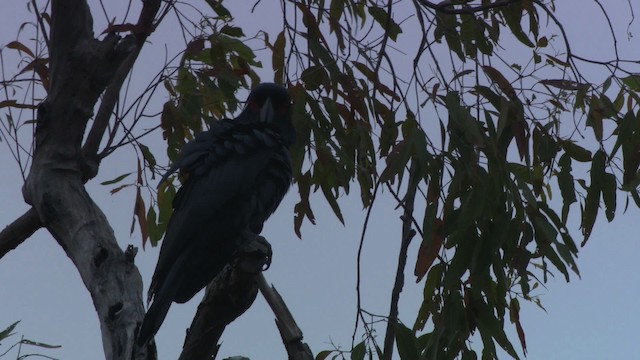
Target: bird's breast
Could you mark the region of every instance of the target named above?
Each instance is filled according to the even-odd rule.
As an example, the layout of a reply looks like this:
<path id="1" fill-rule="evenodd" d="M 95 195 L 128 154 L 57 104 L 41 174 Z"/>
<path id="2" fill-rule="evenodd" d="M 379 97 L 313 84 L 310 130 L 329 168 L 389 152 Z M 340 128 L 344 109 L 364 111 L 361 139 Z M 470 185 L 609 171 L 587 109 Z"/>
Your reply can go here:
<path id="1" fill-rule="evenodd" d="M 286 194 L 291 184 L 292 174 L 291 166 L 288 152 L 284 149 L 270 158 L 264 169 L 256 179 L 254 188 L 250 200 L 250 228 L 257 233 L 261 231 L 263 223 L 272 215 Z"/>

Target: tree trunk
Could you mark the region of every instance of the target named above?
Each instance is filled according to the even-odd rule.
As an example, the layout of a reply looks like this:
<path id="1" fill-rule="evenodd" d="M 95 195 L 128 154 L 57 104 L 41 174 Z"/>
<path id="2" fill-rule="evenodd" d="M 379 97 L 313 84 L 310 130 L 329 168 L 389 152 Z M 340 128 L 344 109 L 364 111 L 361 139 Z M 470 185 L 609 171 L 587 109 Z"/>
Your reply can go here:
<path id="1" fill-rule="evenodd" d="M 105 359 L 153 359 L 153 351 L 137 348 L 135 344 L 136 333 L 144 315 L 141 277 L 133 262 L 136 250 L 132 247 L 125 253 L 118 245 L 113 232 L 104 214 L 92 200 L 84 188 L 85 168 L 81 147 L 86 126 L 100 95 L 108 85 L 120 65 L 137 47 L 133 35 L 123 39 L 113 34 L 107 35 L 104 40 L 94 39 L 92 19 L 86 0 L 53 0 L 52 5 L 52 16 L 50 44 L 50 86 L 47 99 L 39 105 L 36 132 L 36 145 L 30 172 L 23 188 L 24 200 L 33 206 L 40 220 L 63 248 L 78 270 L 85 285 L 90 293 L 100 321 Z"/>

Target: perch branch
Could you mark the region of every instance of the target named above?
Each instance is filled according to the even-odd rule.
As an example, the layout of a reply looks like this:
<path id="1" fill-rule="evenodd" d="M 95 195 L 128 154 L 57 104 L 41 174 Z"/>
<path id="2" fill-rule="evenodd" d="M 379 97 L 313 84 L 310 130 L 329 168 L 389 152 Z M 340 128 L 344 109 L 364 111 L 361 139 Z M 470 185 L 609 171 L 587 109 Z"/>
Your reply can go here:
<path id="1" fill-rule="evenodd" d="M 187 333 L 180 360 L 206 359 L 214 359 L 219 347 L 218 342 L 226 326 L 246 311 L 252 304 L 257 296 L 258 288 L 258 279 L 264 267 L 270 262 L 271 254 L 271 247 L 263 237 L 252 234 L 246 234 L 243 241 L 246 245 L 241 249 L 232 263 L 227 265 L 217 277 L 207 286 L 204 297 L 198 308 L 197 312 Z"/>

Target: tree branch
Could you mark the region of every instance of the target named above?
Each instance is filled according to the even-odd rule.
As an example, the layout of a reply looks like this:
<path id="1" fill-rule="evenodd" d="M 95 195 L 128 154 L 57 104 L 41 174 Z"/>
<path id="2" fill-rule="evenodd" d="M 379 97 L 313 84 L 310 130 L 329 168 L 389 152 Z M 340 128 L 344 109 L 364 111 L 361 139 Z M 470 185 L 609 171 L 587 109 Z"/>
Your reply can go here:
<path id="1" fill-rule="evenodd" d="M 86 0 L 53 0 L 51 5 L 50 70 L 51 81 L 47 99 L 39 105 L 35 138 L 35 150 L 30 171 L 23 187 L 25 202 L 32 204 L 40 219 L 76 266 L 85 285 L 90 293 L 100 321 L 105 359 L 152 359 L 156 356 L 153 348 L 139 348 L 134 340 L 144 314 L 141 277 L 133 262 L 135 250 L 122 251 L 105 216 L 85 190 L 84 185 L 81 144 L 87 124 L 97 100 L 125 60 L 135 50 L 130 36 L 124 40 L 114 34 L 109 34 L 102 40 L 94 39 L 92 19 Z M 145 6 L 161 0 L 144 1 Z"/>
<path id="2" fill-rule="evenodd" d="M 398 258 L 398 265 L 392 294 L 387 326 L 384 343 L 383 360 L 391 360 L 393 356 L 393 349 L 395 337 L 395 326 L 398 321 L 398 305 L 400 294 L 404 285 L 404 272 L 406 264 L 408 248 L 410 243 L 416 232 L 412 227 L 412 223 L 414 206 L 415 196 L 419 180 L 417 169 L 416 160 L 413 158 L 409 171 L 409 181 L 404 199 L 404 211 L 401 217 L 402 221 L 402 240 Z"/>
<path id="3" fill-rule="evenodd" d="M 36 232 L 36 231 L 44 226 L 41 221 L 35 209 L 33 207 L 29 210 L 3 229 L 0 233 L 0 259 L 10 251 L 14 249 Z"/>
<path id="4" fill-rule="evenodd" d="M 457 5 L 463 5 L 449 1 L 444 1 L 437 3 L 438 4 L 425 0 L 416 0 L 419 4 L 425 7 L 447 14 L 471 14 L 491 9 L 500 7 L 504 7 L 517 2 L 521 2 L 523 0 L 498 0 L 489 3 L 476 6 L 466 6 L 459 8 L 454 7 Z"/>
<path id="5" fill-rule="evenodd" d="M 259 288 L 276 316 L 276 324 L 279 330 L 290 360 L 313 360 L 313 356 L 307 344 L 302 342 L 303 336 L 301 331 L 295 322 L 285 303 L 275 289 L 268 285 L 262 273 L 263 268 L 270 263 L 271 249 L 269 244 L 263 237 L 253 234 L 245 234 L 244 247 L 237 255 L 234 261 L 225 267 L 221 273 L 207 286 L 204 298 L 199 306 L 186 337 L 182 353 L 179 359 L 183 360 L 200 359 L 214 359 L 219 348 L 218 342 L 226 326 L 240 316 L 251 306 L 255 299 Z"/>
<path id="6" fill-rule="evenodd" d="M 183 360 L 204 359 L 214 359 L 219 347 L 218 342 L 226 326 L 246 311 L 252 304 L 257 296 L 258 288 L 258 279 L 264 267 L 270 262 L 271 250 L 269 243 L 261 236 L 246 233 L 247 237 L 243 240 L 246 244 L 232 263 L 227 265 L 217 277 L 207 286 L 204 298 L 199 306 L 186 337 L 182 352 L 179 359 Z"/>
<path id="7" fill-rule="evenodd" d="M 313 360 L 314 358 L 309 346 L 303 342 L 303 333 L 297 325 L 293 317 L 281 296 L 273 286 L 269 286 L 263 274 L 260 274 L 258 280 L 260 290 L 268 304 L 269 304 L 276 317 L 275 321 L 288 354 L 289 360 Z"/>
<path id="8" fill-rule="evenodd" d="M 84 158 L 83 175 L 85 181 L 94 177 L 97 175 L 99 166 L 101 160 L 98 155 L 99 147 L 112 115 L 122 87 L 127 77 L 136 61 L 145 41 L 154 29 L 154 20 L 160 8 L 161 1 L 157 0 L 143 1 L 143 8 L 141 11 L 138 22 L 135 26 L 137 30 L 134 34 L 127 38 L 135 48 L 121 64 L 115 73 L 109 85 L 105 91 L 97 113 L 84 145 L 82 149 Z"/>

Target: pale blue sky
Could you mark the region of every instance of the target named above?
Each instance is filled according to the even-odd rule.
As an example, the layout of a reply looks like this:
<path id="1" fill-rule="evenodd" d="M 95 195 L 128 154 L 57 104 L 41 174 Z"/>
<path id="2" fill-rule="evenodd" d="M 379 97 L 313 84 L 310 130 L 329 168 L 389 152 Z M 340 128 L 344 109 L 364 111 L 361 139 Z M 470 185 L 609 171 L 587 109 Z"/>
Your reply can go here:
<path id="1" fill-rule="evenodd" d="M 617 219 L 610 225 L 600 216 L 590 242 L 580 251 L 578 262 L 583 278 L 566 284 L 562 278 L 550 280 L 546 289 L 538 288 L 547 313 L 532 304 L 522 304 L 521 318 L 527 337 L 528 359 L 640 359 L 637 348 L 637 324 L 640 319 L 640 311 L 636 305 L 640 293 L 639 272 L 638 211 L 630 205 L 629 211 L 623 215 L 624 198 L 619 198 Z M 320 198 L 314 206 L 319 225 L 304 227 L 302 242 L 294 236 L 292 220 L 297 191 L 293 188 L 275 215 L 268 221 L 263 234 L 274 246 L 274 262 L 265 275 L 280 291 L 304 333 L 305 339 L 314 353 L 332 348 L 331 342 L 347 350 L 350 346 L 355 316 L 355 259 L 363 216 L 357 190 L 341 201 L 347 226 L 343 228 Z M 30 239 L 0 261 L 0 328 L 21 319 L 17 332 L 31 339 L 64 346 L 44 353 L 62 359 L 103 359 L 99 328 L 92 302 L 75 269 L 62 250 L 45 230 L 40 230 Z M 373 313 L 384 314 L 388 312 L 389 294 L 395 270 L 401 225 L 391 200 L 384 195 L 374 209 L 365 245 L 363 293 L 365 308 Z M 221 356 L 244 355 L 254 360 L 286 358 L 271 312 L 259 296 L 252 308 L 228 328 L 223 337 Z M 133 193 L 124 191 L 115 196 L 109 195 L 110 187 L 100 186 L 100 182 L 135 169 L 136 163 L 126 148 L 115 153 L 103 163 L 99 177 L 88 185 L 89 191 L 108 217 L 123 249 L 127 244 L 141 245 L 138 232 L 129 235 L 133 203 Z M 590 2 L 574 0 L 555 4 L 574 7 L 559 10 L 558 17 L 567 24 L 574 51 L 607 59 L 609 36 L 601 28 L 604 24 Z M 28 209 L 22 200 L 20 189 L 22 182 L 17 168 L 4 143 L 0 143 L 0 162 L 3 166 L 0 176 L 0 226 L 4 226 Z M 156 339 L 161 360 L 176 358 L 198 303 L 198 297 L 185 305 L 174 304 Z M 164 43 L 168 44 L 170 52 L 180 48 L 179 36 L 171 31 L 176 28 L 169 18 L 150 39 L 135 71 L 136 76 L 150 77 L 161 67 L 164 57 Z M 405 323 L 412 324 L 421 299 L 422 284 L 416 285 L 412 278 L 413 263 L 418 241 L 413 242 L 410 254 L 406 286 L 401 298 L 400 317 Z M 22 1 L 6 2 L 0 14 L 0 45 L 13 40 L 19 23 L 30 19 Z M 136 261 L 147 287 L 160 249 L 148 248 L 139 252 Z M 239 26 L 267 26 L 278 30 L 279 20 L 265 25 L 265 5 L 261 4 L 258 13 L 238 16 Z M 638 41 L 621 36 L 619 46 L 631 58 L 640 59 Z M 616 7 L 609 10 L 623 32 L 630 19 L 626 6 Z M 162 153 L 160 137 L 157 133 L 144 142 L 153 145 Z M 96 33 L 102 30 L 105 21 L 95 11 Z M 160 95 L 152 105 L 159 110 L 166 97 Z M 509 328 L 514 344 L 518 350 L 516 332 Z M 2 343 L 0 354 L 11 343 L 11 339 Z M 629 30 L 635 35 L 639 32 L 635 22 Z M 263 79 L 270 80 L 269 72 L 265 70 Z M 571 230 L 579 237 L 576 224 Z"/>

